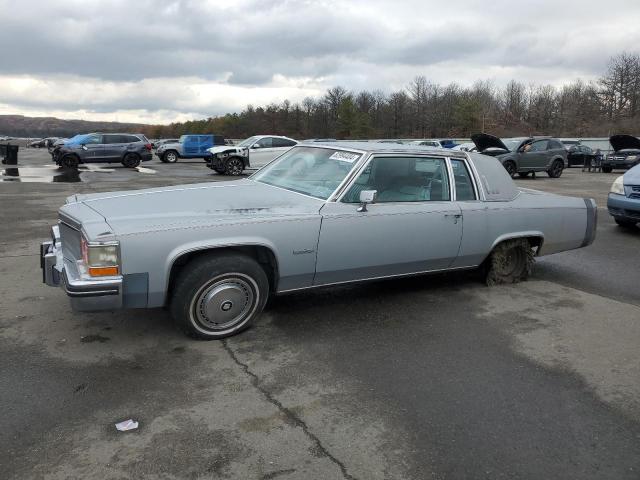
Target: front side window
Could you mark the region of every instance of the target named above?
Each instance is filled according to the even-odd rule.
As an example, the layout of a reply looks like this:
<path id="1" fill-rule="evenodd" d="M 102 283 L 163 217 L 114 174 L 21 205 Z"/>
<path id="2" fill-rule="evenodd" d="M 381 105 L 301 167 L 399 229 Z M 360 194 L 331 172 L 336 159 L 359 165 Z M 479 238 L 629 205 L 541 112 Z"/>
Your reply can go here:
<path id="1" fill-rule="evenodd" d="M 88 135 L 83 141 L 84 144 L 101 144 L 102 142 L 102 135 Z"/>
<path id="2" fill-rule="evenodd" d="M 454 178 L 456 191 L 456 200 L 461 201 L 475 200 L 476 198 L 471 178 L 470 173 L 464 161 L 452 159 L 451 162 Z"/>
<path id="3" fill-rule="evenodd" d="M 252 176 L 252 180 L 286 189 L 325 200 L 329 198 L 352 169 L 362 155 L 360 153 L 321 148 L 305 147 L 294 147 L 273 162 Z"/>
<path id="4" fill-rule="evenodd" d="M 536 141 L 532 143 L 530 148 L 525 151 L 532 152 L 537 152 L 546 151 L 548 147 L 548 140 L 539 140 L 541 141 Z"/>
<path id="5" fill-rule="evenodd" d="M 379 157 L 373 159 L 367 166 L 344 196 L 342 201 L 348 203 L 359 203 L 360 192 L 366 190 L 377 190 L 377 203 L 401 202 L 446 201 L 450 200 L 449 186 L 445 160 L 440 158 L 416 157 Z"/>
<path id="6" fill-rule="evenodd" d="M 238 144 L 237 147 L 244 148 L 250 147 L 256 140 L 258 138 L 255 136 L 253 136 L 246 139 Z"/>
<path id="7" fill-rule="evenodd" d="M 260 139 L 255 145 L 255 148 L 271 148 L 273 144 L 273 139 L 270 137 Z"/>

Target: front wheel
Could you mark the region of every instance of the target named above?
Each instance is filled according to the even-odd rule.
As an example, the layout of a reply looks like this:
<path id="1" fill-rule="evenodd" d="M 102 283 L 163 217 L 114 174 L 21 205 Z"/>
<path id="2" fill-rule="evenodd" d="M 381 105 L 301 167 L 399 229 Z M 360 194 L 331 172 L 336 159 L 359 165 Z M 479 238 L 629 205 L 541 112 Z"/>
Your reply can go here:
<path id="1" fill-rule="evenodd" d="M 224 173 L 229 175 L 236 176 L 241 175 L 244 168 L 244 163 L 242 159 L 238 157 L 231 157 L 226 160 L 225 165 L 225 169 Z"/>
<path id="2" fill-rule="evenodd" d="M 535 262 L 534 253 L 528 240 L 523 238 L 503 242 L 496 246 L 487 260 L 485 264 L 486 274 L 485 281 L 487 285 L 506 284 L 517 283 L 527 279 L 531 273 Z"/>
<path id="3" fill-rule="evenodd" d="M 236 334 L 249 327 L 262 311 L 266 303 L 269 292 L 269 281 L 263 268 L 252 258 L 237 254 L 222 254 L 212 253 L 195 259 L 184 267 L 175 284 L 170 307 L 173 318 L 183 331 L 190 336 L 207 340 L 224 338 Z"/>
<path id="4" fill-rule="evenodd" d="M 510 161 L 505 161 L 503 165 L 509 175 L 512 177 L 517 173 L 517 167 L 515 163 L 515 162 L 508 160 Z"/>
<path id="5" fill-rule="evenodd" d="M 78 168 L 79 163 L 79 159 L 77 156 L 73 155 L 67 155 L 62 158 L 60 163 L 63 168 L 73 170 Z"/>
<path id="6" fill-rule="evenodd" d="M 163 159 L 166 163 L 173 163 L 177 162 L 178 158 L 177 152 L 170 150 L 172 151 L 168 151 L 164 154 Z"/>
<path id="7" fill-rule="evenodd" d="M 560 160 L 555 160 L 552 164 L 551 168 L 547 171 L 549 177 L 554 178 L 559 178 L 562 174 L 564 167 L 564 162 Z"/>

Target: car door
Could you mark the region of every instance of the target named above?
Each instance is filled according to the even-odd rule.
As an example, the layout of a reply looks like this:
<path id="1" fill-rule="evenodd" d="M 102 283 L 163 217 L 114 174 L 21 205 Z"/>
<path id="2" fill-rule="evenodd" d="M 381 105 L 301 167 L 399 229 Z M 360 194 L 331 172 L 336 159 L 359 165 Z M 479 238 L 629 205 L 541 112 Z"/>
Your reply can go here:
<path id="1" fill-rule="evenodd" d="M 520 155 L 520 161 L 519 170 L 524 170 L 528 169 L 535 170 L 544 170 L 547 165 L 547 150 L 548 140 L 544 139 L 534 141 L 529 145 L 531 146 Z"/>
<path id="2" fill-rule="evenodd" d="M 194 135 L 188 135 L 185 139 L 183 146 L 183 154 L 186 156 L 194 156 L 198 155 L 199 144 L 199 140 L 198 136 Z"/>
<path id="3" fill-rule="evenodd" d="M 81 145 L 82 151 L 81 157 L 84 162 L 98 162 L 103 161 L 104 152 L 103 135 L 99 134 L 92 134 L 87 137 L 83 140 Z"/>
<path id="4" fill-rule="evenodd" d="M 109 162 L 118 162 L 121 160 L 122 152 L 126 147 L 125 136 L 116 134 L 105 134 L 103 137 L 103 142 L 102 161 Z"/>
<path id="5" fill-rule="evenodd" d="M 252 168 L 260 168 L 270 162 L 275 156 L 272 137 L 263 137 L 255 142 L 249 149 L 249 163 Z"/>
<path id="6" fill-rule="evenodd" d="M 335 202 L 329 202 L 321 209 L 322 221 L 317 253 L 316 271 L 313 284 L 319 285 L 445 269 L 450 266 L 457 256 L 462 234 L 462 223 L 460 219 L 460 209 L 451 199 L 447 161 L 442 157 L 382 155 L 372 158 L 342 198 Z M 366 211 L 358 211 L 360 191 L 377 190 L 377 202 L 368 205 Z"/>

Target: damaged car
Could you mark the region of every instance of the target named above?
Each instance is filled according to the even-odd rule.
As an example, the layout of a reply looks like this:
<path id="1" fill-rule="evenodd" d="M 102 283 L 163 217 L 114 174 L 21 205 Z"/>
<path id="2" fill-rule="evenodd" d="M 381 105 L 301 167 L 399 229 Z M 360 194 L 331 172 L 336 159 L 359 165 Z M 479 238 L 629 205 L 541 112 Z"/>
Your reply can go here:
<path id="1" fill-rule="evenodd" d="M 299 143 L 295 140 L 284 136 L 264 135 L 257 135 L 248 138 L 236 145 L 229 146 L 227 145 L 216 146 L 208 149 L 208 154 L 205 158 L 208 167 L 220 174 L 236 176 L 241 174 L 246 168 L 260 168 L 273 160 L 294 146 Z"/>
<path id="2" fill-rule="evenodd" d="M 259 317 L 269 296 L 333 285 L 466 269 L 480 269 L 488 285 L 524 281 L 531 273 L 535 257 L 584 247 L 594 242 L 598 212 L 593 199 L 562 196 L 517 187 L 500 163 L 488 155 L 368 142 L 345 143 L 328 145 L 303 144 L 292 148 L 249 178 L 140 190 L 72 195 L 59 210 L 59 221 L 51 230 L 51 239 L 40 246 L 43 281 L 66 292 L 74 309 L 80 311 L 167 307 L 177 324 L 190 336 L 215 340 L 241 332 Z"/>
<path id="3" fill-rule="evenodd" d="M 603 160 L 601 166 L 603 172 L 609 173 L 614 169 L 629 169 L 640 163 L 640 139 L 634 136 L 621 134 L 619 135 L 614 135 L 609 138 L 610 143 L 614 151 L 607 155 Z"/>
<path id="4" fill-rule="evenodd" d="M 518 137 L 501 139 L 495 136 L 483 133 L 471 135 L 471 139 L 480 153 L 491 156 L 499 160 L 511 177 L 515 176 L 526 177 L 531 173 L 546 172 L 550 178 L 559 178 L 567 164 L 567 151 L 559 140 L 549 137 Z"/>

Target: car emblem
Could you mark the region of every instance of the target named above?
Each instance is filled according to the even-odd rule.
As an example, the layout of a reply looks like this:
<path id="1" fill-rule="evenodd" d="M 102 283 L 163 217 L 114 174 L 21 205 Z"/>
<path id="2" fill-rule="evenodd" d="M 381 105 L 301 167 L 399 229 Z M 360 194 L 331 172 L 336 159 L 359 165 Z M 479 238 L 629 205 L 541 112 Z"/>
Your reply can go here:
<path id="1" fill-rule="evenodd" d="M 222 311 L 226 312 L 230 310 L 232 308 L 233 304 L 231 301 L 226 301 L 222 303 L 221 308 Z"/>

